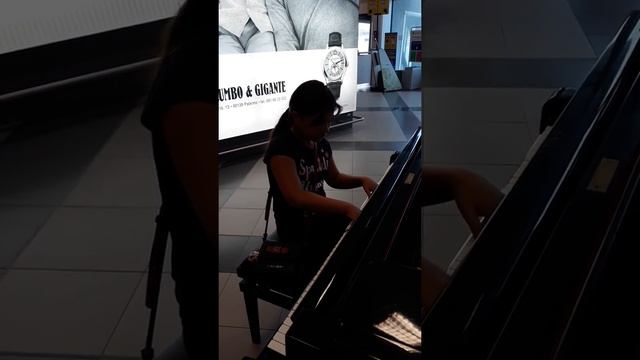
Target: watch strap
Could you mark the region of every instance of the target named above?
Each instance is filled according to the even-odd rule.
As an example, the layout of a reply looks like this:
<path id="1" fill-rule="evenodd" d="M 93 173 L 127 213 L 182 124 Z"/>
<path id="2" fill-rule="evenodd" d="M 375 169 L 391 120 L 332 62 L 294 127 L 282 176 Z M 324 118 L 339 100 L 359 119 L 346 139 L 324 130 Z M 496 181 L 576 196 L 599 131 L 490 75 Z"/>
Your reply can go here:
<path id="1" fill-rule="evenodd" d="M 333 95 L 335 99 L 338 99 L 340 96 L 340 92 L 342 83 L 341 81 L 337 81 L 335 82 L 331 82 L 327 84 L 327 86 Z"/>
<path id="2" fill-rule="evenodd" d="M 342 44 L 341 33 L 337 32 L 333 32 L 329 34 L 329 38 L 328 45 L 329 47 L 336 46 L 342 46 Z"/>

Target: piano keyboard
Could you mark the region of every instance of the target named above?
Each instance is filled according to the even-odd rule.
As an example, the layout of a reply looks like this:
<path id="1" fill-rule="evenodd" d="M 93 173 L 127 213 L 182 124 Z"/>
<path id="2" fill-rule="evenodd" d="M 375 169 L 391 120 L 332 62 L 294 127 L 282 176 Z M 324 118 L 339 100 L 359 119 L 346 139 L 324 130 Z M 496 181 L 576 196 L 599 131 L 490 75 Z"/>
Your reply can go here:
<path id="1" fill-rule="evenodd" d="M 291 319 L 292 314 L 294 313 L 299 305 L 305 297 L 310 288 L 311 288 L 326 265 L 332 257 L 336 249 L 340 244 L 344 238 L 344 233 L 343 235 L 331 252 L 325 261 L 311 280 L 291 309 L 284 321 L 268 344 L 267 347 L 283 356 L 286 356 L 286 335 L 293 323 Z"/>
<path id="2" fill-rule="evenodd" d="M 286 356 L 286 335 L 293 323 L 291 317 L 299 305 L 305 297 L 310 288 L 313 286 L 319 275 L 332 257 L 334 253 L 341 243 L 351 227 L 353 223 L 352 221 L 347 227 L 343 235 L 333 248 L 328 256 L 315 275 L 311 280 L 302 293 L 275 334 L 271 340 L 267 345 L 268 348 L 283 356 Z M 374 195 L 375 191 L 368 197 L 364 201 L 360 208 L 362 211 L 368 202 L 369 198 Z M 383 179 L 391 167 L 390 164 L 382 177 Z"/>
<path id="3" fill-rule="evenodd" d="M 523 161 L 506 186 L 501 191 L 506 195 L 508 194 L 520 177 L 537 151 L 548 135 L 552 128 L 551 126 L 548 126 L 536 139 L 528 151 Z M 475 243 L 475 238 L 470 234 L 467 239 L 460 248 L 458 252 L 448 266 L 446 273 L 450 276 L 453 274 L 460 264 L 466 257 L 466 256 Z"/>

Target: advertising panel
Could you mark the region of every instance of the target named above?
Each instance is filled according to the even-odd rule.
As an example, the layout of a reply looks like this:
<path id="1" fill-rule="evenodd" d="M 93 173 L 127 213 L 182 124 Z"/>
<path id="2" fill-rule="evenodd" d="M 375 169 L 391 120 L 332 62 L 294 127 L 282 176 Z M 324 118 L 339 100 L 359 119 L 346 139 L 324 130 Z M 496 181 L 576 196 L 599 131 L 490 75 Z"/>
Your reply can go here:
<path id="1" fill-rule="evenodd" d="M 219 5 L 219 78 L 218 95 L 219 117 L 219 140 L 226 139 L 272 129 L 283 112 L 287 109 L 290 96 L 299 85 L 308 80 L 318 80 L 324 82 L 335 95 L 344 112 L 356 111 L 358 39 L 358 0 L 220 0 Z"/>

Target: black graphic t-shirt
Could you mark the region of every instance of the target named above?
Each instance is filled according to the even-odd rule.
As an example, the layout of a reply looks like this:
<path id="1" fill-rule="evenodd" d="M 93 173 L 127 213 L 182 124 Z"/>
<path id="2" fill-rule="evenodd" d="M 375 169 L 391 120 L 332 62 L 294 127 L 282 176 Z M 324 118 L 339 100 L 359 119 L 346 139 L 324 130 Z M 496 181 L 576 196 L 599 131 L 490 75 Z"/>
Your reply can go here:
<path id="1" fill-rule="evenodd" d="M 273 208 L 279 237 L 283 241 L 294 241 L 303 236 L 304 226 L 306 218 L 315 215 L 308 211 L 290 206 L 284 199 L 270 166 L 270 158 L 277 155 L 286 156 L 294 160 L 299 180 L 304 190 L 312 192 L 322 196 L 326 196 L 323 186 L 324 181 L 327 177 L 329 164 L 332 157 L 332 150 L 327 140 L 323 139 L 316 143 L 313 149 L 307 146 L 290 131 L 289 131 L 274 139 L 267 150 L 265 158 L 270 186 L 270 190 L 273 196 Z"/>

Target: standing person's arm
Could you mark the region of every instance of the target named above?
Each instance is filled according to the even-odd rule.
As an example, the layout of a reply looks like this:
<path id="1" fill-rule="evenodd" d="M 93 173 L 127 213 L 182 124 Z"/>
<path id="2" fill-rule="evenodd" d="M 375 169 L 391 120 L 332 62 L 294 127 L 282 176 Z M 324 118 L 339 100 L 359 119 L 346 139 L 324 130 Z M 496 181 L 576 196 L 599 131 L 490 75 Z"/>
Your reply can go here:
<path id="1" fill-rule="evenodd" d="M 286 4 L 286 0 L 266 0 L 267 11 L 274 31 L 274 34 L 277 51 L 290 51 L 301 50 L 300 42 L 292 21 Z"/>
<path id="2" fill-rule="evenodd" d="M 196 213 L 204 227 L 208 238 L 212 241 L 217 240 L 218 232 L 217 224 L 218 214 L 217 138 L 216 122 L 217 110 L 212 104 L 200 102 L 188 102 L 173 105 L 164 117 L 164 135 L 168 148 L 169 153 L 179 178 L 189 197 Z"/>

